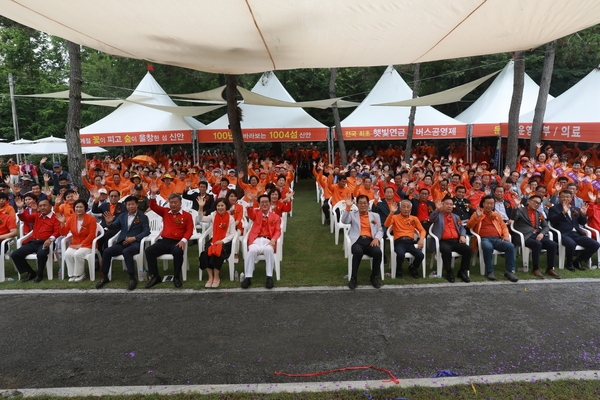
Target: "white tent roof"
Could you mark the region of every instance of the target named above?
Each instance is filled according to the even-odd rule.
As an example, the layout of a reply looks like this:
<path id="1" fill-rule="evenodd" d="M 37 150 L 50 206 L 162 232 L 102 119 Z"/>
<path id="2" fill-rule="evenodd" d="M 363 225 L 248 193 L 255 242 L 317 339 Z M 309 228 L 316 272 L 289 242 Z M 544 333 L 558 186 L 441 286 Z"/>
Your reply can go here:
<path id="1" fill-rule="evenodd" d="M 485 92 L 468 108 L 456 117 L 457 120 L 474 125 L 473 132 L 473 136 L 490 136 L 494 134 L 494 130 L 493 126 L 498 126 L 502 123 L 508 122 L 508 117 L 510 105 L 512 97 L 514 80 L 514 61 L 511 59 Z M 539 90 L 539 86 L 525 73 L 523 94 L 521 108 L 521 113 L 534 109 L 536 104 Z M 477 124 L 487 125 L 478 130 Z M 552 96 L 548 96 L 548 100 L 554 99 Z"/>
<path id="2" fill-rule="evenodd" d="M 202 123 L 191 117 L 183 117 L 170 112 L 164 111 L 139 104 L 125 102 L 109 115 L 94 123 L 80 130 L 83 145 L 99 145 L 108 146 L 146 144 L 191 143 L 191 130 L 205 127 Z M 153 106 L 164 106 L 177 107 L 149 72 L 148 72 L 128 99 L 136 102 Z M 162 139 L 166 134 L 166 139 Z"/>
<path id="3" fill-rule="evenodd" d="M 254 141 L 325 141 L 328 127 L 312 117 L 302 108 L 250 105 L 242 102 L 238 105 L 242 111 L 242 119 L 241 126 L 245 140 Z M 286 90 L 273 72 L 265 72 L 253 88 L 251 92 L 270 98 L 292 103 L 296 102 Z M 199 142 L 215 142 L 232 141 L 225 137 L 218 137 L 217 133 L 229 132 L 228 128 L 229 124 L 227 113 L 198 131 Z"/>
<path id="4" fill-rule="evenodd" d="M 298 1 L 264 0 L 183 0 L 175 1 L 153 0 L 87 0 L 0 0 L 2 15 L 25 25 L 113 55 L 143 59 L 166 64 L 219 73 L 248 73 L 282 69 L 403 64 L 530 49 L 596 24 L 600 22 L 600 3 L 596 0 L 471 0 L 449 1 L 395 0 L 308 0 Z"/>
<path id="5" fill-rule="evenodd" d="M 347 117 L 341 122 L 344 138 L 348 140 L 397 139 L 405 139 L 408 122 L 410 107 L 382 106 L 373 106 L 373 104 L 388 103 L 407 99 L 412 97 L 412 91 L 392 66 L 388 66 L 382 76 L 362 103 Z M 427 138 L 457 138 L 466 137 L 466 124 L 449 117 L 430 106 L 417 107 L 415 118 L 415 128 L 414 137 Z"/>
<path id="6" fill-rule="evenodd" d="M 597 143 L 600 136 L 600 69 L 595 68 L 575 85 L 547 104 L 544 120 L 543 139 Z M 530 126 L 534 116 L 534 110 L 519 116 L 520 123 L 519 136 L 525 138 L 530 134 Z"/>

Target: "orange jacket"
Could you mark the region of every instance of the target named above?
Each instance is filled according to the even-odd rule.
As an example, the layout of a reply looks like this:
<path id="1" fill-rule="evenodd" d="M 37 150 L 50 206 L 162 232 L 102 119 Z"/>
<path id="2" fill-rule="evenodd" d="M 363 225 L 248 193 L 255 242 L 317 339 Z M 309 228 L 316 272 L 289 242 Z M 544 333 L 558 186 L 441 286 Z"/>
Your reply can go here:
<path id="1" fill-rule="evenodd" d="M 73 239 L 70 246 L 79 245 L 84 248 L 92 248 L 92 242 L 96 237 L 96 229 L 97 223 L 95 218 L 89 214 L 85 214 L 82 223 L 81 230 L 78 230 L 77 215 L 74 215 L 67 219 L 66 224 L 60 228 L 60 233 L 64 236 L 71 232 Z"/>

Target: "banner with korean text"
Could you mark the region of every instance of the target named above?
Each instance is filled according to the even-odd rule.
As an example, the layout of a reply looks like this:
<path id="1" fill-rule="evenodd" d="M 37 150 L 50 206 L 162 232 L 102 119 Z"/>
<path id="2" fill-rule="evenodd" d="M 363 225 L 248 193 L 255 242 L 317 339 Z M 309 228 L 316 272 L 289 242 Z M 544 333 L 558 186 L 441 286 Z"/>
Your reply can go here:
<path id="1" fill-rule="evenodd" d="M 192 143 L 192 135 L 190 130 L 176 130 L 172 131 L 142 132 L 95 133 L 96 134 L 81 134 L 80 137 L 82 147 L 91 146 L 100 146 L 104 147 L 113 146 L 156 145 L 173 144 L 187 144 Z"/>
<path id="2" fill-rule="evenodd" d="M 265 128 L 263 129 L 242 129 L 242 134 L 245 142 L 290 142 L 313 141 L 327 141 L 327 128 Z M 232 142 L 232 135 L 229 129 L 198 129 L 198 141 L 201 143 L 217 143 Z"/>
<path id="3" fill-rule="evenodd" d="M 600 136 L 600 122 L 567 122 L 563 123 L 557 122 L 551 122 L 549 123 L 544 123 L 541 136 L 541 140 L 560 141 L 587 142 L 592 143 L 598 143 Z M 518 139 L 530 139 L 532 124 L 528 123 L 519 123 L 518 134 Z M 502 123 L 502 137 L 507 137 L 508 127 L 508 123 Z"/>
<path id="4" fill-rule="evenodd" d="M 360 127 L 342 127 L 342 133 L 345 140 L 406 140 L 408 128 L 407 126 L 362 126 Z M 459 125 L 437 126 L 415 126 L 413 135 L 413 139 L 462 139 L 466 138 L 466 123 Z"/>

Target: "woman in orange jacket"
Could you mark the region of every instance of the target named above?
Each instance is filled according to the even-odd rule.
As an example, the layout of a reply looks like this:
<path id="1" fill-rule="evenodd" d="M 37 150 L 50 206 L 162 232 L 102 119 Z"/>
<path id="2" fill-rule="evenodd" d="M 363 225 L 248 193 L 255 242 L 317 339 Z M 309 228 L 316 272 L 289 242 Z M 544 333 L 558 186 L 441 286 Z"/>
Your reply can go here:
<path id="1" fill-rule="evenodd" d="M 84 268 L 85 258 L 93 251 L 92 242 L 96 236 L 96 228 L 97 224 L 95 218 L 91 215 L 87 213 L 87 202 L 81 198 L 74 202 L 74 208 L 75 214 L 67 219 L 64 214 L 57 214 L 57 218 L 61 224 L 61 235 L 65 236 L 70 232 L 72 235 L 72 240 L 69 247 L 63 255 L 67 269 L 69 278 L 69 282 L 82 282 L 86 277 Z"/>

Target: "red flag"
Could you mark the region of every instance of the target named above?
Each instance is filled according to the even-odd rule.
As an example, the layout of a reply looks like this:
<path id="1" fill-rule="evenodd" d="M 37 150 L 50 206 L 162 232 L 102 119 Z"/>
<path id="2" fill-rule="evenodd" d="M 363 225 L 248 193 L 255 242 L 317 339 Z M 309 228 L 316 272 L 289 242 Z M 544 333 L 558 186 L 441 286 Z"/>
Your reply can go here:
<path id="1" fill-rule="evenodd" d="M 149 63 L 147 63 L 147 70 L 151 72 L 155 71 L 154 70 L 151 64 Z"/>

